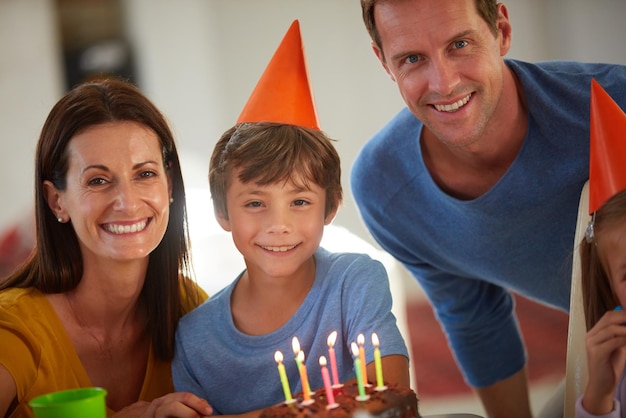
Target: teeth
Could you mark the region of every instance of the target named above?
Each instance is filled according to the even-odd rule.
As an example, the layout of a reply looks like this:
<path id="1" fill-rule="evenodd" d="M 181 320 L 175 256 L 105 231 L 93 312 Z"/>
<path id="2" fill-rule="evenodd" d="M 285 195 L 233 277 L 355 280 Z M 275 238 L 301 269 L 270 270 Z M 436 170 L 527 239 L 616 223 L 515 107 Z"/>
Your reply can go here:
<path id="1" fill-rule="evenodd" d="M 121 234 L 132 233 L 136 232 L 141 231 L 146 228 L 147 223 L 147 219 L 132 225 L 126 225 L 106 224 L 105 227 L 106 230 L 114 234 Z"/>
<path id="2" fill-rule="evenodd" d="M 269 247 L 265 246 L 261 247 L 264 248 L 266 250 L 276 252 L 285 252 L 290 250 L 296 247 L 296 245 L 292 245 L 290 246 Z"/>
<path id="3" fill-rule="evenodd" d="M 446 105 L 439 105 L 435 104 L 434 106 L 438 111 L 449 112 L 454 112 L 456 111 L 463 106 L 468 102 L 471 96 L 471 94 L 464 98 L 452 104 Z"/>

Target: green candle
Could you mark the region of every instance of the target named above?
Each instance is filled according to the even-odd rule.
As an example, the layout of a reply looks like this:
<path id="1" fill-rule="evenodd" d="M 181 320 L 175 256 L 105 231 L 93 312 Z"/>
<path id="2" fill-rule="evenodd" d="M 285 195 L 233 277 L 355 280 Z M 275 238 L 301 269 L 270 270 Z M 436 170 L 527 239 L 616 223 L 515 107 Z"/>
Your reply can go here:
<path id="1" fill-rule="evenodd" d="M 359 395 L 355 398 L 358 400 L 365 400 L 369 399 L 365 392 L 364 384 L 361 371 L 361 362 L 359 356 L 359 349 L 356 343 L 352 341 L 351 346 L 352 353 L 354 357 L 354 368 L 357 380 L 358 390 Z"/>

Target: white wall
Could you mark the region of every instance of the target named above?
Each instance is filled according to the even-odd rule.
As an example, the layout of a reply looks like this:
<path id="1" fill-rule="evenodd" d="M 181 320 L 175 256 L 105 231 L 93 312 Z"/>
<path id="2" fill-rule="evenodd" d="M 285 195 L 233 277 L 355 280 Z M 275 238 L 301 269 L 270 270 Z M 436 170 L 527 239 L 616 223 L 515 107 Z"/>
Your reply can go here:
<path id="1" fill-rule="evenodd" d="M 363 143 L 403 106 L 395 86 L 388 78 L 371 52 L 368 36 L 361 20 L 358 0 L 155 0 L 123 0 L 128 20 L 126 25 L 138 59 L 138 70 L 142 89 L 167 115 L 177 136 L 189 187 L 208 191 L 206 174 L 210 152 L 219 135 L 234 122 L 279 42 L 293 19 L 299 19 L 321 126 L 332 137 L 338 139 L 337 147 L 342 158 L 346 201 L 335 222 L 370 240 L 359 218 L 351 196 L 348 177 L 354 158 Z M 32 157 L 38 132 L 49 109 L 62 92 L 62 79 L 51 0 L 0 0 L 0 174 L 4 180 L 1 188 L 4 199 L 0 209 L 0 227 L 21 214 L 32 199 Z M 508 56 L 531 61 L 550 59 L 572 59 L 626 63 L 626 50 L 623 46 L 622 20 L 626 13 L 626 0 L 512 0 L 507 2 L 513 27 L 513 46 Z"/>

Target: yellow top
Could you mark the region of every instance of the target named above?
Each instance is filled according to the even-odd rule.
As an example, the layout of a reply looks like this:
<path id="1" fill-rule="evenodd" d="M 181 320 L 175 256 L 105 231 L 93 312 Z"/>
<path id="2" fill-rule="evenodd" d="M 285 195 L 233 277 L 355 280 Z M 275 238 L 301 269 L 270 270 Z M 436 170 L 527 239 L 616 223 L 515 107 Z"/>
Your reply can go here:
<path id="1" fill-rule="evenodd" d="M 14 378 L 16 384 L 18 404 L 11 417 L 33 417 L 32 411 L 28 405 L 28 401 L 37 396 L 64 389 L 93 386 L 59 318 L 43 293 L 34 288 L 11 288 L 0 292 L 0 362 Z M 171 364 L 156 359 L 150 349 L 142 390 L 138 400 L 150 401 L 174 390 L 171 374 Z M 111 416 L 115 411 L 108 409 L 107 413 Z M 200 293 L 205 298 L 205 293 Z"/>

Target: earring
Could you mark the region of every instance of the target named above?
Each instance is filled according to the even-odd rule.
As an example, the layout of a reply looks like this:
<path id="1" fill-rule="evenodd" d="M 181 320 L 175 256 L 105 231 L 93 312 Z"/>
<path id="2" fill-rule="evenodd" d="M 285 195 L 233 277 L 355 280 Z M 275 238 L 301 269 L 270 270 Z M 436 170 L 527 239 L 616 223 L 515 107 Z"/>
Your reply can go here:
<path id="1" fill-rule="evenodd" d="M 63 218 L 62 217 L 58 217 L 57 219 L 59 223 L 63 223 Z"/>
<path id="2" fill-rule="evenodd" d="M 174 200 L 172 196 L 171 198 L 170 196 L 169 201 L 170 204 L 174 202 Z"/>

